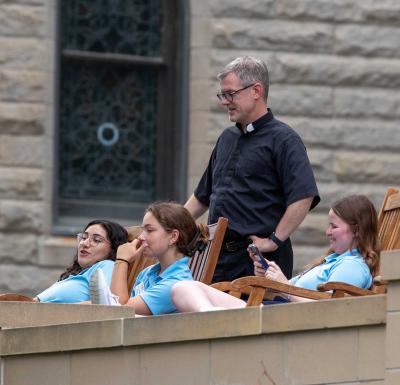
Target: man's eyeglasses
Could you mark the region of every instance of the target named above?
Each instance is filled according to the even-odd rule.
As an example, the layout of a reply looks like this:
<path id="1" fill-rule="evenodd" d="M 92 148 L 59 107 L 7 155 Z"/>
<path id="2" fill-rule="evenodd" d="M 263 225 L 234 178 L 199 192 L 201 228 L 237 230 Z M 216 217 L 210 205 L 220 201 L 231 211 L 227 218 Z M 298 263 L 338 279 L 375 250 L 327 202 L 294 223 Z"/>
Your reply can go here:
<path id="1" fill-rule="evenodd" d="M 217 94 L 218 99 L 222 102 L 224 99 L 228 101 L 229 102 L 233 102 L 234 96 L 238 93 L 242 91 L 255 85 L 257 83 L 254 83 L 249 85 L 235 91 L 230 91 L 218 93 Z"/>
<path id="2" fill-rule="evenodd" d="M 104 237 L 95 234 L 91 236 L 87 233 L 83 232 L 85 233 L 78 233 L 77 236 L 77 240 L 79 243 L 87 240 L 88 238 L 89 240 L 89 244 L 93 246 L 96 246 L 104 242 L 109 243 Z"/>

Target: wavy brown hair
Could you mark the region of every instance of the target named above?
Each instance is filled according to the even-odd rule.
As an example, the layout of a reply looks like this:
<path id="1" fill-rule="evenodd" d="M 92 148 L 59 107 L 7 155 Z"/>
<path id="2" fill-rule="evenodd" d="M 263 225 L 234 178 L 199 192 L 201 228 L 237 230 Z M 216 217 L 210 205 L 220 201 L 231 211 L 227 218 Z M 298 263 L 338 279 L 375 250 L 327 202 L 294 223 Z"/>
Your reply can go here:
<path id="1" fill-rule="evenodd" d="M 110 243 L 111 247 L 110 253 L 104 257 L 104 260 L 108 259 L 114 261 L 116 257 L 117 250 L 120 245 L 126 243 L 128 240 L 128 234 L 126 229 L 117 223 L 111 221 L 105 220 L 93 220 L 87 224 L 84 230 L 85 232 L 91 225 L 100 225 L 105 231 L 107 235 L 107 239 Z M 71 264 L 59 277 L 59 281 L 66 279 L 69 275 L 76 275 L 80 273 L 83 269 L 78 262 L 78 250 L 77 250 Z"/>
<path id="2" fill-rule="evenodd" d="M 166 232 L 170 232 L 175 229 L 179 231 L 179 236 L 176 245 L 178 251 L 187 256 L 191 257 L 195 254 L 197 250 L 201 250 L 206 244 L 208 240 L 208 226 L 201 224 L 197 225 L 189 211 L 184 207 L 182 205 L 175 202 L 156 202 L 148 207 L 147 212 L 150 212 L 158 221 Z"/>

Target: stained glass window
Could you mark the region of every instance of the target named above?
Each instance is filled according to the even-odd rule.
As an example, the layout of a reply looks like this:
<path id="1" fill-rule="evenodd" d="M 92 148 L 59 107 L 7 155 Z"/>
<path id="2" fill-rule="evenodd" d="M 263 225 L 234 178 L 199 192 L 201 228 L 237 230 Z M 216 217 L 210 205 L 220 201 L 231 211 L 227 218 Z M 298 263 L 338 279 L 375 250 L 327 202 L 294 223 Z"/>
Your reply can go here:
<path id="1" fill-rule="evenodd" d="M 176 132 L 171 115 L 174 99 L 160 99 L 160 95 L 168 95 L 172 92 L 168 87 L 172 80 L 171 56 L 167 43 L 170 10 L 166 11 L 166 5 L 174 3 L 169 0 L 70 0 L 59 2 L 60 19 L 60 57 L 58 133 L 57 157 L 58 161 L 58 175 L 56 187 L 56 222 L 62 227 L 74 225 L 84 218 L 109 217 L 116 219 L 127 219 L 127 224 L 142 217 L 144 207 L 150 202 L 160 198 L 177 199 L 169 194 L 174 189 L 161 185 L 159 172 L 169 172 L 167 164 L 175 164 L 177 159 L 167 159 L 173 153 L 163 150 L 163 139 Z"/>

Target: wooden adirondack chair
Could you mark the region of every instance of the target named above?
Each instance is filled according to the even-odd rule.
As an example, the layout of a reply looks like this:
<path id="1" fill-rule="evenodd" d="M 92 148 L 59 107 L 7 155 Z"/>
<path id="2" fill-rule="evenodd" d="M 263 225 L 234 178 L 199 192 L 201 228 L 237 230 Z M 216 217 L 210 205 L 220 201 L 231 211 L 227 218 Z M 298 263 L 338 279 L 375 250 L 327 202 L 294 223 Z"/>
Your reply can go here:
<path id="1" fill-rule="evenodd" d="M 247 306 L 256 306 L 260 305 L 267 291 L 287 294 L 315 300 L 333 298 L 343 297 L 347 295 L 357 296 L 381 294 L 386 292 L 387 282 L 381 280 L 379 276 L 374 277 L 374 281 L 373 286 L 369 289 L 363 289 L 341 282 L 330 282 L 319 285 L 318 291 L 299 288 L 291 285 L 281 283 L 262 277 L 252 277 L 243 277 L 231 282 L 217 284 L 213 286 L 236 296 L 242 292 L 249 292 L 250 296 L 247 302 Z M 400 248 L 400 195 L 398 190 L 394 188 L 389 188 L 386 193 L 380 210 L 378 216 L 378 235 L 381 245 L 382 251 L 396 249 Z"/>
<path id="2" fill-rule="evenodd" d="M 189 266 L 192 272 L 193 278 L 206 284 L 210 284 L 213 276 L 224 237 L 228 223 L 228 219 L 220 217 L 216 223 L 208 225 L 209 233 L 209 237 L 208 242 L 204 250 L 200 253 L 198 252 L 190 259 Z M 140 271 L 141 271 L 146 267 L 156 262 L 156 258 L 150 258 L 140 257 L 130 267 L 128 274 L 128 291 L 131 292 L 135 281 Z M 128 227 L 129 240 L 131 240 L 139 235 L 141 230 L 139 226 Z"/>

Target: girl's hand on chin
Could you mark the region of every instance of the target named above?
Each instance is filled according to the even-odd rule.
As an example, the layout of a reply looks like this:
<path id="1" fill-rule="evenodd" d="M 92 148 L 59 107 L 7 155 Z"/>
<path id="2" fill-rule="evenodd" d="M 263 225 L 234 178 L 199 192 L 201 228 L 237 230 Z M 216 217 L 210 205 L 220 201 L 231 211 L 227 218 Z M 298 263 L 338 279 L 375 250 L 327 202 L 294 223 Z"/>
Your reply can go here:
<path id="1" fill-rule="evenodd" d="M 133 262 L 137 257 L 141 255 L 145 246 L 139 239 L 136 239 L 131 242 L 128 242 L 119 246 L 117 250 L 117 258 L 120 258 L 128 260 L 129 262 Z"/>

